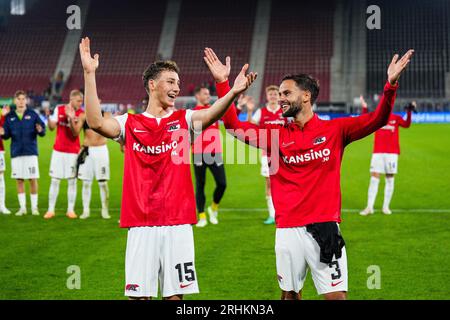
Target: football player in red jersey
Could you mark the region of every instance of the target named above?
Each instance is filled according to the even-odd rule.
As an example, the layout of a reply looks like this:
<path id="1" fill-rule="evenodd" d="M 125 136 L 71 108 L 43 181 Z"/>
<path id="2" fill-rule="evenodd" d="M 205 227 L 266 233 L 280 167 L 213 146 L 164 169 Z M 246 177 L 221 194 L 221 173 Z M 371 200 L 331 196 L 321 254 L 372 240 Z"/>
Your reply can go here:
<path id="1" fill-rule="evenodd" d="M 374 147 L 370 167 L 370 182 L 368 190 L 368 196 L 366 208 L 360 212 L 361 215 L 366 216 L 374 213 L 374 205 L 378 189 L 381 174 L 385 174 L 385 181 L 384 198 L 382 212 L 387 215 L 393 214 L 390 208 L 390 202 L 392 198 L 394 190 L 394 176 L 397 172 L 398 168 L 398 158 L 400 153 L 399 134 L 399 127 L 410 128 L 412 117 L 411 113 L 415 108 L 415 101 L 405 108 L 407 112 L 407 117 L 405 121 L 401 116 L 392 113 L 389 118 L 388 123 L 383 127 L 375 132 Z M 362 113 L 367 113 L 367 104 L 361 96 L 362 107 Z"/>
<path id="2" fill-rule="evenodd" d="M 100 63 L 98 54 L 91 56 L 89 38 L 83 38 L 80 44 L 80 54 L 84 71 L 86 116 L 90 128 L 108 138 L 124 140 L 125 148 L 123 187 L 120 225 L 124 228 L 129 228 L 125 261 L 126 277 L 125 294 L 131 298 L 148 298 L 157 296 L 159 282 L 162 296 L 166 299 L 180 300 L 183 295 L 198 292 L 197 278 L 195 269 L 194 248 L 192 225 L 197 223 L 195 203 L 190 167 L 190 143 L 200 132 L 220 119 L 237 96 L 248 88 L 257 77 L 254 73 L 245 74 L 249 65 L 245 64 L 235 81 L 232 89 L 209 108 L 201 110 L 174 110 L 175 101 L 180 91 L 179 69 L 173 61 L 158 61 L 151 64 L 143 74 L 144 87 L 149 95 L 149 101 L 146 111 L 142 114 L 127 114 L 109 119 L 102 116 L 96 88 L 95 72 Z"/>
<path id="3" fill-rule="evenodd" d="M 196 202 L 199 219 L 196 227 L 205 227 L 208 223 L 206 218 L 205 207 L 205 194 L 206 170 L 209 169 L 215 181 L 216 185 L 213 194 L 213 199 L 211 204 L 207 209 L 209 217 L 209 221 L 213 224 L 218 224 L 218 214 L 219 204 L 224 194 L 226 187 L 226 178 L 222 152 L 222 146 L 219 126 L 219 122 L 217 121 L 199 135 L 195 140 L 192 146 L 194 169 L 196 184 L 196 188 L 195 192 L 196 198 Z M 201 110 L 209 108 L 211 99 L 209 89 L 205 86 L 199 86 L 193 91 L 198 105 L 193 110 Z"/>
<path id="4" fill-rule="evenodd" d="M 252 115 L 255 104 L 250 100 L 250 103 L 247 103 L 248 121 L 256 124 L 262 126 L 270 124 L 285 124 L 287 119 L 283 117 L 281 108 L 278 102 L 278 96 L 279 86 L 271 85 L 265 88 L 267 102 L 266 106 L 260 108 Z M 269 215 L 263 224 L 275 224 L 275 210 L 272 199 L 270 187 L 269 168 L 268 158 L 266 152 L 262 149 L 261 166 L 261 174 L 266 180 L 266 200 L 269 211 Z"/>
<path id="5" fill-rule="evenodd" d="M 66 105 L 61 105 L 56 107 L 53 114 L 48 120 L 48 126 L 50 130 L 56 129 L 56 137 L 51 159 L 50 168 L 50 172 L 51 182 L 49 192 L 49 204 L 48 209 L 43 218 L 50 219 L 55 216 L 55 206 L 59 192 L 60 181 L 63 179 L 68 179 L 67 199 L 68 197 L 68 208 L 66 214 L 67 217 L 73 219 L 78 218 L 73 209 L 76 201 L 77 187 L 76 166 L 78 154 L 80 150 L 80 145 L 79 134 L 82 128 L 85 115 L 81 108 L 83 101 L 83 94 L 77 90 L 72 90 L 70 94 L 70 102 Z"/>
<path id="6" fill-rule="evenodd" d="M 348 287 L 346 249 L 339 228 L 341 208 L 340 169 L 344 148 L 351 142 L 365 137 L 386 124 L 393 106 L 398 85 L 397 81 L 409 62 L 413 54 L 413 50 L 409 50 L 401 59 L 395 54 L 387 70 L 388 80 L 384 88 L 384 92 L 377 109 L 373 112 L 353 118 L 341 118 L 329 121 L 320 120 L 312 108 L 320 89 L 317 80 L 305 74 L 284 76 L 279 89 L 280 103 L 284 117 L 294 117 L 293 121 L 287 124 L 268 124 L 264 128 L 247 122 L 239 122 L 234 106 L 229 109 L 223 118 L 225 126 L 233 135 L 249 144 L 266 150 L 271 159 L 270 170 L 271 188 L 275 209 L 276 231 L 275 250 L 279 285 L 282 291 L 282 299 L 301 299 L 301 292 L 309 266 L 318 293 L 326 299 L 346 299 Z M 223 65 L 212 50 L 206 49 L 205 59 L 217 84 L 217 91 L 219 98 L 229 91 L 228 77 L 229 71 L 228 65 Z"/>

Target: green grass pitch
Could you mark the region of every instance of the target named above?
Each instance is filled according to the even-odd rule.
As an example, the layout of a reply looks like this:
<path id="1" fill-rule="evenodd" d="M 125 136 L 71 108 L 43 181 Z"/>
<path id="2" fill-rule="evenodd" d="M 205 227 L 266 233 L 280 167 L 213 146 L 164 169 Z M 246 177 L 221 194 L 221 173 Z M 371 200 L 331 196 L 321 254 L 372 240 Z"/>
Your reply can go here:
<path id="1" fill-rule="evenodd" d="M 401 129 L 401 143 L 402 151 L 392 204 L 394 215 L 384 216 L 379 210 L 382 202 L 384 183 L 380 183 L 375 216 L 360 217 L 356 211 L 344 211 L 341 229 L 347 245 L 349 276 L 349 299 L 449 299 L 450 285 L 448 279 L 450 231 L 450 126 L 438 124 L 413 124 L 411 129 Z M 118 227 L 123 159 L 117 144 L 109 141 L 111 162 L 110 201 L 112 219 L 107 221 L 100 218 L 100 203 L 97 183 L 93 184 L 92 217 L 86 221 L 65 218 L 67 183 L 62 182 L 57 205 L 57 217 L 47 222 L 42 217 L 47 208 L 49 181 L 48 172 L 54 133 L 50 131 L 46 137 L 39 139 L 40 157 L 39 204 L 41 217 L 29 215 L 22 217 L 0 215 L 0 299 L 123 299 L 126 232 Z M 200 229 L 194 227 L 196 251 L 196 267 L 201 294 L 186 296 L 186 299 L 279 299 L 280 293 L 276 278 L 274 246 L 275 227 L 262 225 L 267 212 L 248 210 L 254 208 L 265 208 L 264 181 L 259 172 L 259 165 L 226 165 L 228 187 L 221 205 L 220 223 Z M 365 206 L 369 177 L 369 166 L 373 136 L 347 146 L 342 167 L 343 209 L 361 209 Z M 9 141 L 6 142 L 7 158 L 6 184 L 7 188 L 7 206 L 14 212 L 18 207 L 15 184 L 10 178 Z M 73 265 L 79 266 L 81 271 L 81 289 L 67 289 L 66 282 L 69 276 L 67 268 Z M 368 266 L 379 266 L 381 273 L 381 289 L 367 289 Z M 304 299 L 319 299 L 309 274 L 303 292 Z M 214 179 L 207 173 L 207 204 L 211 201 Z M 79 183 L 76 212 L 81 213 L 81 183 Z M 443 210 L 438 212 L 429 209 Z"/>

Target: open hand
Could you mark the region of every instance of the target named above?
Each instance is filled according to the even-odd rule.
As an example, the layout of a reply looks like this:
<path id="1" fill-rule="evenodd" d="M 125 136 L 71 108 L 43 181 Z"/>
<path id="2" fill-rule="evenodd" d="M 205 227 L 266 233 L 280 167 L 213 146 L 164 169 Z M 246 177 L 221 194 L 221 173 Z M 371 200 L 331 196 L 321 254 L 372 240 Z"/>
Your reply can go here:
<path id="1" fill-rule="evenodd" d="M 89 73 L 95 72 L 99 65 L 99 55 L 97 54 L 94 55 L 94 58 L 91 57 L 90 48 L 90 39 L 87 37 L 82 39 L 80 45 L 79 44 L 80 55 L 84 72 Z"/>
<path id="2" fill-rule="evenodd" d="M 227 80 L 230 73 L 231 68 L 230 59 L 228 55 L 225 60 L 225 65 L 220 61 L 214 51 L 210 48 L 205 48 L 204 53 L 205 54 L 204 59 L 206 63 L 216 82 L 219 83 L 223 82 Z"/>
<path id="3" fill-rule="evenodd" d="M 230 91 L 233 91 L 234 95 L 238 95 L 248 89 L 249 86 L 255 81 L 257 77 L 257 73 L 250 72 L 250 73 L 246 75 L 246 71 L 248 70 L 249 66 L 248 64 L 245 64 L 236 78 L 233 86 Z"/>
<path id="4" fill-rule="evenodd" d="M 409 49 L 406 54 L 399 60 L 399 55 L 395 54 L 389 66 L 387 71 L 388 79 L 391 85 L 395 85 L 397 82 L 401 74 L 409 63 L 411 58 L 414 53 L 414 49 Z"/>

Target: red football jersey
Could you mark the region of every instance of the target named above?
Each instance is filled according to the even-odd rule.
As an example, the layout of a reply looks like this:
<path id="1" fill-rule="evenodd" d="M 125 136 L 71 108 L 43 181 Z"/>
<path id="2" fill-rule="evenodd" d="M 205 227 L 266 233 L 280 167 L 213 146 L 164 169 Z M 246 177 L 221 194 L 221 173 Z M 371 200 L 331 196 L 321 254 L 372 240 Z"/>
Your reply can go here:
<path id="1" fill-rule="evenodd" d="M 57 121 L 57 127 L 55 143 L 53 149 L 60 152 L 71 153 L 78 153 L 80 150 L 80 141 L 79 136 L 74 137 L 71 130 L 69 126 L 68 120 L 65 111 L 65 105 L 60 105 L 55 109 L 55 113 L 51 118 L 53 121 Z M 85 111 L 79 109 L 74 112 L 77 117 Z"/>
<path id="2" fill-rule="evenodd" d="M 282 111 L 281 107 L 278 106 L 278 107 L 275 112 L 271 111 L 266 105 L 265 107 L 258 109 L 255 113 L 252 118 L 253 122 L 262 126 L 270 124 L 282 124 L 282 125 L 286 123 L 286 118 L 282 116 Z"/>
<path id="3" fill-rule="evenodd" d="M 387 123 L 395 98 L 397 86 L 391 86 L 388 82 L 384 89 L 384 94 L 376 111 L 356 117 L 348 118 L 341 118 L 329 121 L 319 119 L 317 115 L 307 122 L 303 128 L 292 122 L 284 125 L 278 125 L 270 124 L 263 128 L 247 122 L 240 122 L 237 117 L 235 107 L 231 107 L 223 118 L 226 129 L 241 129 L 234 133 L 240 139 L 254 146 L 267 149 L 268 153 L 271 158 L 271 169 L 270 176 L 272 197 L 276 214 L 275 219 L 278 228 L 298 227 L 321 222 L 341 222 L 341 205 L 340 170 L 343 153 L 345 146 L 374 132 Z M 227 81 L 217 84 L 218 97 L 223 97 L 229 90 L 229 85 Z M 242 135 L 242 130 L 252 129 L 255 135 Z"/>
<path id="4" fill-rule="evenodd" d="M 205 130 L 196 138 L 194 143 L 192 147 L 192 152 L 195 154 L 213 154 L 222 153 L 222 145 L 221 141 L 220 136 L 219 122 L 217 121 Z M 196 106 L 193 110 L 199 110 L 208 108 L 211 106 Z"/>
<path id="5" fill-rule="evenodd" d="M 179 110 L 173 112 L 170 116 L 157 119 L 146 114 L 128 114 L 124 125 L 125 151 L 123 185 L 120 227 L 165 226 L 197 223 L 195 199 L 191 175 L 189 154 L 190 142 L 190 126 L 186 119 L 186 110 Z"/>
<path id="6" fill-rule="evenodd" d="M 282 116 L 282 111 L 281 107 L 278 106 L 278 107 L 275 112 L 271 111 L 267 106 L 262 108 L 258 109 L 252 117 L 252 121 L 262 127 L 272 124 L 279 124 L 283 125 L 288 122 L 285 120 L 287 119 Z M 265 150 L 262 150 L 262 155 L 266 157 L 267 154 Z"/>
<path id="7" fill-rule="evenodd" d="M 383 127 L 375 132 L 374 145 L 373 153 L 387 153 L 400 154 L 399 133 L 399 126 L 406 128 L 410 127 L 411 123 L 411 111 L 407 111 L 407 119 L 405 120 L 400 116 L 395 114 L 391 114 L 389 118 L 388 123 Z"/>

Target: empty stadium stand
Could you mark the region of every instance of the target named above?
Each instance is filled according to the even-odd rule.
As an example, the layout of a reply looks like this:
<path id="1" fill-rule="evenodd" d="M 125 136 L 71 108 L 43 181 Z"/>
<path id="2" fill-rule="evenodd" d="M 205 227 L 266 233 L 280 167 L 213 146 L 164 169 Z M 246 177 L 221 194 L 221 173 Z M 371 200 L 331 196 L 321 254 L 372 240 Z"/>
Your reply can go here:
<path id="1" fill-rule="evenodd" d="M 8 23 L 0 31 L 0 96 L 12 96 L 17 89 L 27 90 L 32 89 L 39 94 L 47 87 L 54 72 L 67 30 L 65 22 L 67 18 L 66 9 L 72 2 L 68 0 L 57 1 L 45 0 L 36 2 L 27 10 L 25 15 L 13 15 L 8 18 Z"/>
<path id="2" fill-rule="evenodd" d="M 92 39 L 92 52 L 99 53 L 100 57 L 100 65 L 96 75 L 99 97 L 105 102 L 128 103 L 136 103 L 143 99 L 146 94 L 141 80 L 143 72 L 148 65 L 155 60 L 156 56 L 166 4 L 166 1 L 133 1 L 111 0 L 96 0 L 91 2 L 85 27 L 82 34 Z M 63 97 L 67 98 L 71 89 L 83 87 L 83 73 L 79 54 L 77 54 L 71 76 L 66 85 Z"/>
<path id="3" fill-rule="evenodd" d="M 284 75 L 295 73 L 307 73 L 319 80 L 321 90 L 317 101 L 328 101 L 330 94 L 330 62 L 333 52 L 333 18 L 334 6 L 331 1 L 318 0 L 309 2 L 287 0 L 272 1 L 271 19 L 270 24 L 263 90 L 267 85 L 274 84 L 278 85 Z"/>
<path id="4" fill-rule="evenodd" d="M 174 50 L 173 58 L 178 64 L 181 70 L 181 95 L 188 95 L 190 86 L 199 84 L 212 79 L 210 74 L 203 60 L 203 48 L 212 47 L 222 60 L 227 55 L 231 56 L 231 80 L 235 77 L 243 65 L 249 61 L 251 42 L 254 20 L 254 15 L 256 4 L 255 0 L 246 1 L 234 0 L 227 0 L 220 2 L 224 9 L 219 11 L 217 5 L 212 6 L 209 0 L 184 0 L 182 4 Z"/>
<path id="5" fill-rule="evenodd" d="M 380 30 L 367 31 L 367 90 L 369 94 L 378 93 L 381 84 L 386 80 L 386 68 L 395 53 L 401 54 L 413 47 L 416 51 L 416 55 L 407 72 L 402 76 L 399 97 L 430 97 L 441 98 L 445 97 L 445 77 L 450 71 L 448 51 L 450 46 L 449 25 L 450 3 L 445 0 L 426 1 L 414 0 L 400 0 L 395 2 L 389 1 L 369 1 L 370 3 L 379 5 L 382 13 L 382 26 Z"/>

